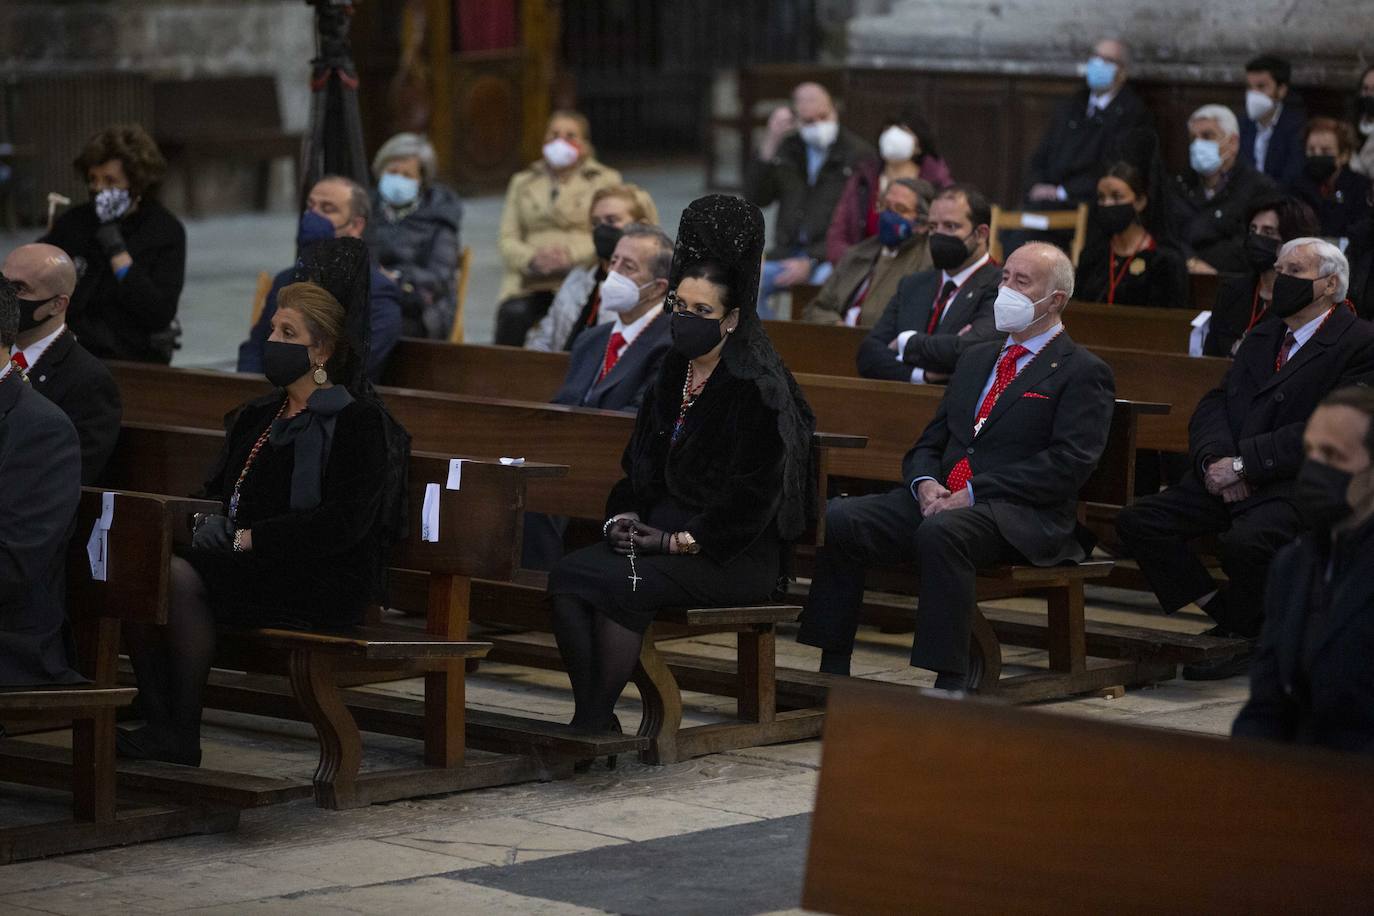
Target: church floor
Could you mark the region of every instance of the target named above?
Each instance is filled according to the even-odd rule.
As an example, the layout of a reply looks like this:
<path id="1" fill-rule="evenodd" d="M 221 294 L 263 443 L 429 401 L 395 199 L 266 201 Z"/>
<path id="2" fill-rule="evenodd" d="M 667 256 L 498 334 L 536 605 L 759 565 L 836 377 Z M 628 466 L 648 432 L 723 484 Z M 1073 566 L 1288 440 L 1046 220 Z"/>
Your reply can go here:
<path id="1" fill-rule="evenodd" d="M 819 740 L 720 754 L 657 768 L 623 758 L 615 772 L 601 768 L 565 781 L 520 785 L 336 812 L 317 809 L 309 800 L 245 812 L 237 833 L 171 840 L 0 868 L 0 916 L 170 913 L 519 913 L 752 914 L 785 911 L 797 907 L 820 756 Z M 1077 715 L 1148 727 L 1225 734 L 1248 690 L 1243 677 L 1209 684 L 1175 680 L 1114 699 L 1081 699 L 1037 706 L 1047 713 Z M 315 767 L 315 747 L 305 726 L 213 711 L 206 716 L 205 766 L 306 779 Z M 487 663 L 469 680 L 468 703 L 475 708 L 566 721 L 572 710 L 564 675 Z M 1146 595 L 1090 588 L 1090 619 L 1199 632 L 1207 626 L 1200 618 L 1158 616 Z M 854 674 L 901 683 L 929 683 L 905 663 L 911 636 L 863 629 Z M 0 810 L 42 820 L 61 810 L 62 797 L 40 800 L 0 785 Z M 417 759 L 418 743 L 369 735 L 369 763 L 377 765 Z M 779 640 L 779 666 L 815 670 L 817 651 L 797 645 L 788 631 Z M 690 723 L 712 721 L 734 701 L 689 693 Z M 673 650 L 718 657 L 731 652 L 730 636 L 675 642 Z M 628 731 L 638 719 L 638 700 L 631 687 L 619 711 Z M 421 682 L 407 681 L 373 689 L 418 695 Z M 1007 662 L 1033 663 L 1043 654 L 1027 650 Z M 1034 601 L 1006 601 L 989 604 L 1033 610 Z"/>

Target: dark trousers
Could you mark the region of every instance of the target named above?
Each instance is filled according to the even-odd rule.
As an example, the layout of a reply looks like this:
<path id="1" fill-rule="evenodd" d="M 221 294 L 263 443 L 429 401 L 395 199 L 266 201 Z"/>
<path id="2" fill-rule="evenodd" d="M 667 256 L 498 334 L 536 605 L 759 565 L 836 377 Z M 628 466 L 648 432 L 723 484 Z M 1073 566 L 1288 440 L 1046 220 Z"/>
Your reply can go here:
<path id="1" fill-rule="evenodd" d="M 499 304 L 493 343 L 500 345 L 523 347 L 528 331 L 546 315 L 553 301 L 554 293 L 547 291 L 539 291 L 510 297 Z"/>
<path id="2" fill-rule="evenodd" d="M 1276 551 L 1292 540 L 1305 528 L 1295 506 L 1283 497 L 1229 506 L 1219 497 L 1210 495 L 1192 472 L 1180 484 L 1141 499 L 1119 512 L 1116 529 L 1124 546 L 1136 560 L 1165 611 L 1169 614 L 1217 589 L 1217 585 L 1189 543 L 1196 538 L 1213 534 L 1220 540 L 1219 560 L 1230 582 L 1207 606 L 1208 614 L 1226 630 L 1246 637 L 1258 637 L 1263 619 L 1263 592 L 1269 564 Z"/>
<path id="3" fill-rule="evenodd" d="M 566 554 L 564 538 L 568 525 L 568 518 L 527 511 L 524 516 L 524 525 L 521 567 L 533 570 L 549 571 Z"/>
<path id="4" fill-rule="evenodd" d="M 850 652 L 854 644 L 863 595 L 866 566 L 915 564 L 921 580 L 911 665 L 940 672 L 967 673 L 978 569 L 1020 559 L 1018 552 L 1001 536 L 988 506 L 980 504 L 923 518 L 916 499 L 903 487 L 884 494 L 831 500 L 827 507 L 825 545 L 817 553 L 816 568 L 798 637 L 799 642 L 831 651 Z"/>

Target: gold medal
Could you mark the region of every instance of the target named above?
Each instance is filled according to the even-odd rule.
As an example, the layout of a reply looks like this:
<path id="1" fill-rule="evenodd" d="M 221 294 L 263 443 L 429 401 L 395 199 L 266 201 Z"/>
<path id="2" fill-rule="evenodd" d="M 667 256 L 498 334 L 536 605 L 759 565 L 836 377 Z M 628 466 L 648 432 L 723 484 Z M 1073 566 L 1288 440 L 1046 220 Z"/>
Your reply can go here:
<path id="1" fill-rule="evenodd" d="M 1146 270 L 1146 264 L 1143 258 L 1137 257 L 1130 263 L 1129 271 L 1132 276 L 1141 276 Z"/>

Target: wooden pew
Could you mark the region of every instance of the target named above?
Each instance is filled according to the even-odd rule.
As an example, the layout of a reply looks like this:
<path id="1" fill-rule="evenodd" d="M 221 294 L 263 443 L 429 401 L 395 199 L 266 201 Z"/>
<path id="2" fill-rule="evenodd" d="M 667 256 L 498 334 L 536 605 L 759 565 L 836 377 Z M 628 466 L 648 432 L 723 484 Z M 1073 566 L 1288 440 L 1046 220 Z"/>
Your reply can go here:
<path id="1" fill-rule="evenodd" d="M 869 682 L 848 681 L 832 689 L 801 905 L 809 911 L 842 914 L 981 912 L 1012 913 L 1364 913 L 1374 898 L 1374 833 L 1367 816 L 1374 804 L 1374 764 L 1365 756 L 1187 734 L 932 697 Z"/>
<path id="2" fill-rule="evenodd" d="M 67 565 L 67 604 L 80 653 L 74 664 L 91 682 L 85 685 L 0 690 L 0 721 L 73 722 L 71 751 L 16 739 L 0 741 L 0 780 L 71 790 L 73 818 L 69 821 L 0 829 L 0 864 L 76 851 L 235 828 L 239 819 L 237 810 L 221 806 L 181 805 L 116 798 L 115 747 L 115 711 L 131 702 L 137 691 L 116 684 L 115 667 L 122 623 L 165 623 L 169 583 L 166 563 L 173 541 L 197 505 L 189 500 L 135 493 L 115 493 L 104 582 L 93 579 L 86 551 L 87 539 L 102 510 L 104 495 L 100 490 L 83 490 Z"/>

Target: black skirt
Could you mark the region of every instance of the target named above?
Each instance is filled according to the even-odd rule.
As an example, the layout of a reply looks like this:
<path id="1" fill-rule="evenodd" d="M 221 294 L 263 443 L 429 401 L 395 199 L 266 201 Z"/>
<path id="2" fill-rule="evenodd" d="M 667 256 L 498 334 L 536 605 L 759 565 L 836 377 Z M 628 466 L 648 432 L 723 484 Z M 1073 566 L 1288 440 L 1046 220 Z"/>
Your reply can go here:
<path id="1" fill-rule="evenodd" d="M 755 605 L 769 601 L 777 589 L 781 570 L 782 544 L 772 527 L 732 562 L 722 564 L 701 553 L 693 555 L 657 555 L 637 557 L 634 565 L 640 581 L 632 583 L 629 557 L 614 552 L 604 541 L 565 556 L 551 571 L 548 589 L 549 595 L 573 595 L 587 602 L 620 625 L 637 632 L 645 632 L 659 612 L 696 607 Z M 656 505 L 643 521 L 648 525 L 669 532 L 682 530 L 693 513 L 667 499 Z"/>

